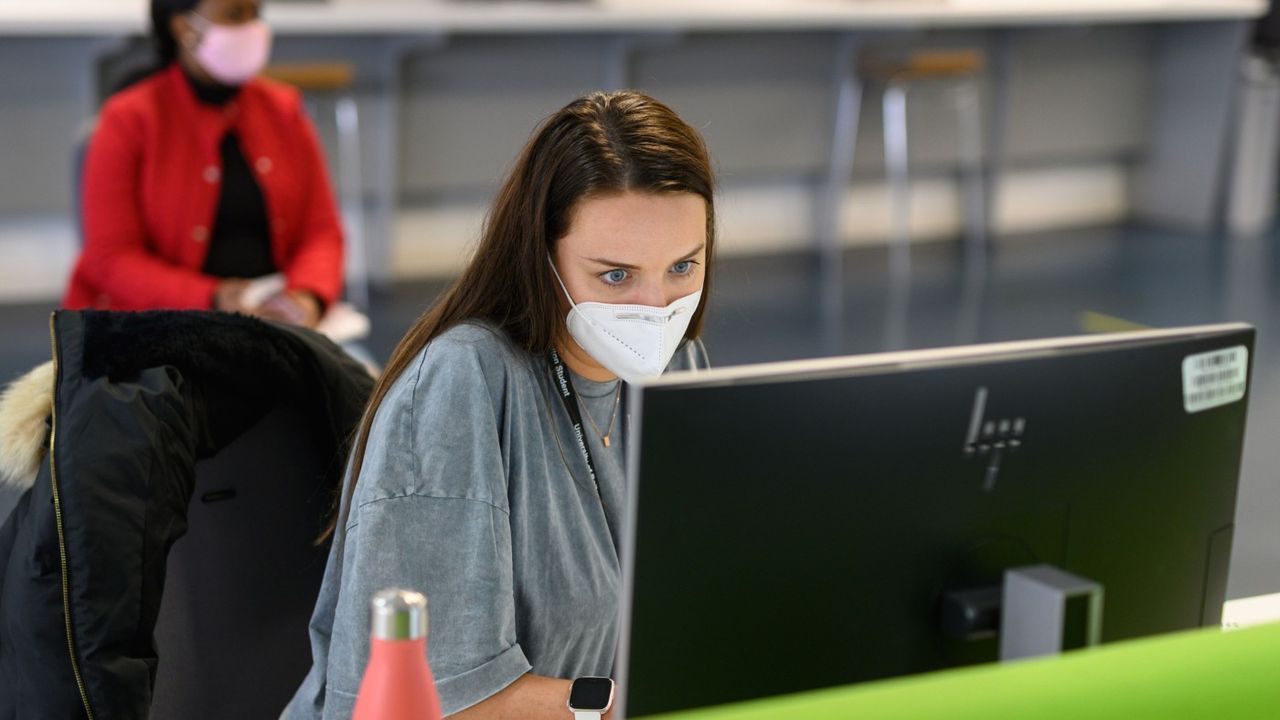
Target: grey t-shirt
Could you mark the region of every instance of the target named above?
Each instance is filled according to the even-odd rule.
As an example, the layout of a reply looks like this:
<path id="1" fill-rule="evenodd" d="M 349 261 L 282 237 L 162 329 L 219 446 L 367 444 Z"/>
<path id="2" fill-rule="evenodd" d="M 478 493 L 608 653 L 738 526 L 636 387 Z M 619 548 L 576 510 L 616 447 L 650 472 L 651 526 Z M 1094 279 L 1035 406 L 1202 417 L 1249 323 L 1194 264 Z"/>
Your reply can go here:
<path id="1" fill-rule="evenodd" d="M 477 322 L 450 328 L 428 346 L 393 384 L 377 411 L 347 522 L 336 532 L 311 625 L 313 667 L 283 715 L 287 718 L 349 718 L 368 657 L 369 601 L 375 591 L 394 586 L 423 590 L 429 598 L 428 657 L 446 715 L 487 699 L 527 672 L 559 678 L 612 675 L 621 578 L 618 546 L 625 499 L 625 388 L 608 449 L 584 416 L 584 425 L 598 478 L 599 496 L 576 444 L 568 414 L 553 385 L 547 361 L 513 346 L 501 331 Z M 618 382 L 594 383 L 574 374 L 572 379 L 590 417 L 606 433 Z M 667 370 L 706 368 L 703 346 L 697 341 L 684 344 Z"/>

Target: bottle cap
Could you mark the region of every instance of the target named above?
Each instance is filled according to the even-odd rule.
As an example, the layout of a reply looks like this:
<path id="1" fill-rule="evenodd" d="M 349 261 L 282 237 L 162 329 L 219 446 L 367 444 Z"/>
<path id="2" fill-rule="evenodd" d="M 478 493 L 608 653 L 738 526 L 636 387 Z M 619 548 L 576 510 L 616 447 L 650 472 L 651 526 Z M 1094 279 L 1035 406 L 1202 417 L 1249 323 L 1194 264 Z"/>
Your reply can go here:
<path id="1" fill-rule="evenodd" d="M 376 639 L 389 640 L 414 640 L 427 636 L 427 597 L 419 592 L 398 588 L 392 588 L 376 592 L 371 602 L 371 636 Z"/>

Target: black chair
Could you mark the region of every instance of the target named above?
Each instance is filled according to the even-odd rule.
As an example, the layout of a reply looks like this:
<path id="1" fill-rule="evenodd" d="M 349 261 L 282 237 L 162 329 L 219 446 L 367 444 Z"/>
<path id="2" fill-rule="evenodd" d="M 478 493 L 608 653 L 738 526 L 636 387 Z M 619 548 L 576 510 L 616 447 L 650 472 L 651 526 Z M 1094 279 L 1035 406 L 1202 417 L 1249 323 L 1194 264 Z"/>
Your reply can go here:
<path id="1" fill-rule="evenodd" d="M 307 628 L 323 575 L 329 545 L 317 546 L 313 541 L 320 534 L 332 497 L 323 474 L 332 448 L 319 448 L 298 411 L 279 407 L 215 457 L 199 463 L 188 518 L 188 533 L 173 545 L 168 561 L 164 594 L 155 631 L 159 662 L 150 717 L 192 720 L 277 717 L 312 666 Z"/>
<path id="2" fill-rule="evenodd" d="M 111 95 L 124 89 L 145 78 L 155 70 L 156 62 L 154 51 L 148 39 L 139 37 L 131 37 L 99 59 L 94 69 L 96 78 L 95 87 L 96 100 L 95 107 L 99 107 Z M 89 142 L 96 128 L 97 118 L 96 112 L 92 116 L 85 118 L 75 130 L 72 138 L 71 209 L 76 222 L 77 237 L 83 245 L 84 235 L 82 211 L 82 182 L 85 159 Z"/>

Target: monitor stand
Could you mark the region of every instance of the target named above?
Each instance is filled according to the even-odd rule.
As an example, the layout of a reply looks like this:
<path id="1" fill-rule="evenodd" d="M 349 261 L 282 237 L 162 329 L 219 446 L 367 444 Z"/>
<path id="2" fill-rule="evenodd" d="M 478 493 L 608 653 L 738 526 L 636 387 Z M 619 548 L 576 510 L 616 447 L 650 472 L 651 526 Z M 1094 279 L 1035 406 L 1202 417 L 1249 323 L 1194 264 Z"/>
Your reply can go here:
<path id="1" fill-rule="evenodd" d="M 1057 654 L 1063 651 L 1098 645 L 1101 633 L 1103 589 L 1100 584 L 1074 575 L 1051 565 L 1041 564 L 1006 570 L 1003 585 L 948 593 L 943 596 L 942 621 L 944 634 L 956 639 L 973 640 L 999 635 L 999 659 L 1006 661 Z"/>
<path id="2" fill-rule="evenodd" d="M 1005 661 L 1049 655 L 1099 644 L 1101 632 L 1103 589 L 1100 584 L 1077 576 L 1050 565 L 1035 565 L 1006 570 L 1001 608 L 1000 659 Z"/>

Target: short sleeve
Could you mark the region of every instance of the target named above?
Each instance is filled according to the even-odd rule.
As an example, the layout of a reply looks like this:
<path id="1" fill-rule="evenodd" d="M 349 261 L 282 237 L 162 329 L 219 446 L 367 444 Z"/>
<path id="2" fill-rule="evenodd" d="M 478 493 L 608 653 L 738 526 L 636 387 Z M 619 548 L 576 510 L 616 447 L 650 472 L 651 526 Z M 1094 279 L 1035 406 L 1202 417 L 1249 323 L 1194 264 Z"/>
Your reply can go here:
<path id="1" fill-rule="evenodd" d="M 686 340 L 680 344 L 667 367 L 665 372 L 706 370 L 710 368 L 710 364 L 706 349 L 700 337 Z"/>
<path id="2" fill-rule="evenodd" d="M 348 717 L 368 658 L 369 600 L 376 591 L 393 586 L 420 590 L 428 596 L 428 656 L 445 715 L 460 711 L 495 694 L 532 669 L 516 637 L 509 520 L 502 510 L 473 500 L 411 496 L 377 501 L 360 508 L 359 522 L 347 529 L 343 586 L 337 603 L 335 628 L 330 649 L 325 717 Z"/>
<path id="3" fill-rule="evenodd" d="M 511 526 L 506 493 L 506 465 L 501 444 L 505 372 L 502 360 L 493 356 L 492 339 L 475 334 L 488 331 L 463 329 L 433 340 L 415 367 L 409 367 L 380 407 L 371 434 L 351 513 L 342 534 L 342 571 L 326 668 L 324 718 L 348 716 L 368 658 L 369 600 L 375 592 L 388 587 L 404 587 L 424 592 L 428 598 L 428 657 L 446 715 L 464 709 L 497 693 L 532 669 L 517 638 Z"/>

